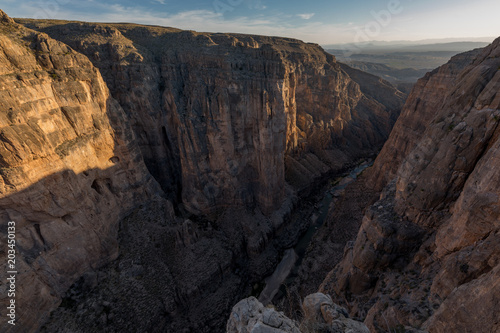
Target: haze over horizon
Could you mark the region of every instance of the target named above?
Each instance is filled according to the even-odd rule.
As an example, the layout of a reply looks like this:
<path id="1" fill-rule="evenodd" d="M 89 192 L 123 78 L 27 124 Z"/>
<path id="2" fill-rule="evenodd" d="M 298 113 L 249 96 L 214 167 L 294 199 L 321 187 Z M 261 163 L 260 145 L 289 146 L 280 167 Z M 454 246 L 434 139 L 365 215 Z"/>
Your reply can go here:
<path id="1" fill-rule="evenodd" d="M 311 2 L 293 0 L 289 1 L 249 0 L 211 0 L 199 1 L 147 0 L 137 3 L 131 0 L 118 1 L 110 0 L 3 0 L 0 8 L 12 17 L 75 20 L 97 22 L 125 22 L 166 26 L 199 31 L 244 33 L 290 37 L 321 44 L 355 43 L 375 40 L 380 41 L 411 41 L 454 38 L 463 40 L 500 35 L 500 23 L 496 16 L 500 9 L 500 3 L 496 0 L 482 0 L 472 3 L 465 0 L 445 0 L 437 2 L 428 0 L 385 0 L 381 1 L 355 0 L 348 3 L 337 1 L 320 0 Z"/>

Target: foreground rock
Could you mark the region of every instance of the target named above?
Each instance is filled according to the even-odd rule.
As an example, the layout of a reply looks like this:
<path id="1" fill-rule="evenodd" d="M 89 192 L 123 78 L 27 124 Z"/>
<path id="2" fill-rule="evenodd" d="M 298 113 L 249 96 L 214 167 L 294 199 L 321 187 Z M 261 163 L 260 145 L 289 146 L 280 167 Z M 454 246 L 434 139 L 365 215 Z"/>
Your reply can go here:
<path id="1" fill-rule="evenodd" d="M 399 327 L 422 328 L 431 332 L 467 331 L 494 332 L 500 329 L 496 308 L 500 302 L 497 283 L 500 261 L 499 239 L 500 235 L 500 175 L 498 168 L 500 155 L 500 38 L 484 49 L 460 72 L 449 71 L 448 87 L 444 91 L 441 103 L 436 104 L 432 94 L 423 97 L 419 104 L 433 103 L 439 106 L 429 119 L 424 131 L 413 131 L 412 138 L 405 142 L 393 138 L 405 138 L 398 124 L 384 151 L 399 151 L 395 146 L 408 145 L 413 146 L 402 160 L 395 179 L 385 189 L 379 201 L 368 209 L 354 244 L 346 249 L 344 260 L 324 281 L 321 290 L 332 294 L 340 301 L 345 299 L 352 315 L 364 318 L 367 325 L 372 331 L 385 331 Z M 397 122 L 404 125 L 412 115 L 405 113 Z M 450 67 L 445 66 L 436 72 L 442 76 Z M 421 87 L 417 86 L 411 96 L 417 96 Z M 385 153 L 380 159 L 388 158 Z"/>
<path id="2" fill-rule="evenodd" d="M 338 333 L 369 333 L 368 328 L 362 323 L 349 318 L 346 310 L 333 303 L 331 297 L 320 293 L 316 293 L 308 296 L 304 299 L 303 306 L 304 319 L 299 327 L 295 322 L 273 308 L 265 307 L 253 297 L 248 298 L 241 301 L 234 306 L 227 324 L 226 333 L 248 333 L 252 332 L 273 333 L 327 332 Z"/>
<path id="3" fill-rule="evenodd" d="M 304 314 L 304 318 L 301 324 L 301 328 L 303 332 L 319 332 L 323 331 L 345 333 L 349 332 L 364 333 L 369 333 L 368 328 L 361 322 L 350 319 L 346 309 L 334 304 L 330 296 L 320 293 L 316 293 L 308 296 L 304 299 L 302 306 Z"/>
<path id="4" fill-rule="evenodd" d="M 300 331 L 293 320 L 289 319 L 282 313 L 278 312 L 272 308 L 264 307 L 254 296 L 241 301 L 233 307 L 227 326 L 226 333 L 255 333 L 259 332 L 280 333 L 300 333 Z"/>

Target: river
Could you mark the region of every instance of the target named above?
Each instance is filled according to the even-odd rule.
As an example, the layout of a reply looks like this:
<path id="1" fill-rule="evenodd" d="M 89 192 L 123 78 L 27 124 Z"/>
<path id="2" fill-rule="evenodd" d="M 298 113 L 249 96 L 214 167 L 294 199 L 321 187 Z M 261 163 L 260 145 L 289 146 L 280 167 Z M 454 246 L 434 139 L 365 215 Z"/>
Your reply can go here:
<path id="1" fill-rule="evenodd" d="M 323 224 L 333 203 L 334 197 L 340 196 L 347 186 L 354 181 L 364 170 L 372 165 L 374 161 L 365 161 L 336 181 L 332 187 L 327 189 L 322 196 L 317 202 L 314 210 L 309 217 L 310 222 L 308 227 L 294 247 L 284 251 L 283 257 L 273 273 L 265 279 L 265 286 L 258 299 L 265 305 L 269 304 L 280 290 L 284 293 L 284 286 L 290 283 L 296 277 L 307 249 L 316 232 Z"/>

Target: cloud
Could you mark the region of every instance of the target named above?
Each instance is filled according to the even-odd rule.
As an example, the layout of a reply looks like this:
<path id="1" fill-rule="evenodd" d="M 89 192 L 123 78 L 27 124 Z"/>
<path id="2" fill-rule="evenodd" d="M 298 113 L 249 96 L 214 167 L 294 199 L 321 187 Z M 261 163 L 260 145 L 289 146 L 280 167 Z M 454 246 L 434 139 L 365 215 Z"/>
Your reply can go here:
<path id="1" fill-rule="evenodd" d="M 247 6 L 249 9 L 260 10 L 264 10 L 268 8 L 261 0 L 247 0 Z"/>
<path id="2" fill-rule="evenodd" d="M 297 16 L 305 20 L 308 20 L 312 18 L 315 14 L 316 13 L 305 13 L 301 14 L 297 14 Z"/>
<path id="3" fill-rule="evenodd" d="M 210 0 L 199 6 L 202 10 L 171 11 L 170 0 L 150 0 L 131 5 L 132 1 L 124 1 L 119 4 L 114 0 L 2 0 L 1 8 L 12 17 L 28 17 L 42 19 L 58 19 L 97 22 L 125 22 L 173 27 L 182 29 L 213 32 L 230 32 L 291 37 L 321 44 L 353 43 L 358 37 L 359 31 L 363 31 L 373 18 L 368 18 L 368 21 L 356 20 L 350 22 L 336 21 L 321 22 L 314 13 L 288 14 L 270 9 L 256 11 L 256 9 L 265 9 L 267 0 L 220 0 L 226 4 L 232 4 L 232 10 L 239 6 L 245 10 L 245 6 L 252 10 L 231 11 L 231 15 L 226 15 L 215 7 L 216 0 Z M 394 17 L 390 25 L 382 30 L 378 39 L 391 40 L 399 40 L 403 39 L 414 40 L 430 38 L 459 37 L 473 37 L 500 34 L 497 16 L 498 10 L 483 11 L 487 6 L 478 6 L 474 3 L 464 2 L 464 6 L 453 8 L 443 8 L 439 11 L 414 12 L 405 6 L 405 12 Z M 488 3 L 490 8 L 499 8 L 498 0 L 482 0 L 482 3 Z M 470 24 L 463 24 L 463 20 L 457 19 L 465 16 L 464 12 L 469 14 Z M 150 6 L 154 3 L 166 3 L 167 6 Z"/>
<path id="4" fill-rule="evenodd" d="M 153 0 L 153 2 L 160 3 L 158 4 L 166 5 L 166 0 Z"/>
<path id="5" fill-rule="evenodd" d="M 38 1 L 29 1 L 19 4 L 14 4 L 3 9 L 13 17 L 33 17 L 41 19 L 58 19 L 94 22 L 126 22 L 150 25 L 157 25 L 204 32 L 227 32 L 288 37 L 295 38 L 309 42 L 325 44 L 335 41 L 352 41 L 352 29 L 343 24 L 326 24 L 306 20 L 297 22 L 292 20 L 290 15 L 279 13 L 263 12 L 259 15 L 253 16 L 226 17 L 221 13 L 217 13 L 215 9 L 191 10 L 171 13 L 167 11 L 168 7 L 160 11 L 137 6 L 127 6 L 120 4 L 109 4 L 102 0 L 93 2 L 92 6 L 88 6 L 89 0 L 84 1 L 70 1 L 66 6 L 40 7 Z"/>

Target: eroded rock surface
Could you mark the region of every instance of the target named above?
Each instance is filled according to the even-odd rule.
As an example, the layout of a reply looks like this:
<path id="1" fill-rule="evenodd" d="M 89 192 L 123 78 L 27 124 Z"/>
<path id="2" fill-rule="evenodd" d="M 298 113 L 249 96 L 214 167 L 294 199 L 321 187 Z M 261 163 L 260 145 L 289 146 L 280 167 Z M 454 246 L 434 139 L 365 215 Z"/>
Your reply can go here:
<path id="1" fill-rule="evenodd" d="M 500 262 L 498 245 L 500 208 L 499 192 L 500 98 L 500 38 L 483 50 L 462 70 L 456 73 L 448 64 L 436 72 L 449 77 L 442 99 L 433 116 L 422 115 L 428 122 L 422 134 L 400 141 L 393 138 L 405 138 L 402 127 L 397 125 L 383 152 L 397 151 L 407 143 L 413 146 L 401 161 L 396 177 L 385 189 L 379 201 L 367 210 L 355 243 L 346 249 L 344 260 L 331 272 L 321 287 L 322 292 L 329 292 L 348 306 L 352 315 L 364 318 L 367 325 L 372 331 L 383 331 L 399 327 L 424 329 L 430 332 L 469 331 L 495 332 L 500 329 L 496 308 L 500 301 L 496 281 Z M 417 115 L 404 114 L 397 122 L 404 124 Z M 417 87 L 412 93 L 413 97 L 419 95 L 419 89 L 428 90 L 431 86 Z M 427 94 L 435 106 L 432 94 Z M 376 173 L 373 179 L 381 179 Z M 374 172 L 381 172 L 379 167 Z"/>
<path id="2" fill-rule="evenodd" d="M 375 162 L 373 168 L 370 181 L 372 186 L 379 191 L 396 176 L 396 172 L 409 153 L 413 150 L 422 137 L 425 130 L 429 124 L 436 116 L 436 112 L 446 100 L 450 88 L 455 84 L 456 76 L 467 66 L 473 61 L 476 56 L 480 53 L 481 49 L 477 49 L 472 51 L 456 55 L 446 64 L 428 73 L 417 82 L 408 97 L 399 117 L 387 142 L 382 149 Z"/>
<path id="3" fill-rule="evenodd" d="M 234 306 L 227 324 L 226 333 L 255 333 L 259 332 L 266 333 L 301 333 L 294 321 L 288 318 L 283 314 L 278 312 L 272 308 L 264 307 L 254 296 L 241 301 Z"/>
<path id="4" fill-rule="evenodd" d="M 71 22 L 16 20 L 39 32 L 23 27 L 0 11 L 0 214 L 3 242 L 6 238 L 6 222 L 16 220 L 18 248 L 19 324 L 8 331 L 60 331 L 70 327 L 74 331 L 90 332 L 116 326 L 118 331 L 190 330 L 209 332 L 219 330 L 231 305 L 244 294 L 248 296 L 250 284 L 271 273 L 278 262 L 278 254 L 297 240 L 301 226 L 283 224 L 294 205 L 296 191 L 311 188 L 314 180 L 329 172 L 342 169 L 360 157 L 375 153 L 387 137 L 404 97 L 394 88 L 384 86 L 384 99 L 395 98 L 388 106 L 350 78 L 334 59 L 317 46 L 291 39 L 231 34 L 212 34 L 127 24 L 92 24 Z M 294 237 L 276 237 L 281 231 Z M 48 321 L 49 312 L 61 305 Z"/>
<path id="5" fill-rule="evenodd" d="M 112 98 L 99 72 L 86 57 L 43 34 L 25 28 L 15 23 L 0 10 L 0 226 L 2 283 L 0 297 L 0 305 L 5 309 L 8 301 L 4 273 L 13 269 L 7 269 L 7 222 L 16 222 L 16 283 L 17 327 L 2 322 L 2 331 L 34 332 L 47 317 L 48 312 L 58 306 L 65 291 L 83 273 L 97 268 L 118 256 L 118 220 L 143 201 L 158 195 L 162 191 L 147 171 L 123 111 L 119 104 Z"/>
<path id="6" fill-rule="evenodd" d="M 101 24 L 20 20 L 23 24 L 42 31 L 87 55 L 101 71 L 114 97 L 121 103 L 131 119 L 149 169 L 173 199 L 183 203 L 189 212 L 209 214 L 233 204 L 260 208 L 266 215 L 280 207 L 285 196 L 284 185 L 286 180 L 298 189 L 307 188 L 313 180 L 329 171 L 343 168 L 357 158 L 377 151 L 387 137 L 403 103 L 405 96 L 389 85 L 373 86 L 372 91 L 364 90 L 343 71 L 333 56 L 326 53 L 318 46 L 292 39 L 234 34 L 213 34 L 128 24 Z"/>
<path id="7" fill-rule="evenodd" d="M 243 300 L 234 306 L 227 324 L 226 333 L 255 333 L 259 332 L 266 333 L 298 333 L 321 332 L 344 333 L 369 333 L 368 329 L 363 323 L 350 319 L 347 310 L 333 303 L 331 297 L 320 293 L 308 295 L 302 304 L 304 317 L 300 325 L 288 318 L 282 313 L 271 307 L 265 307 L 256 299 L 252 297 Z"/>
<path id="8" fill-rule="evenodd" d="M 300 326 L 303 332 L 318 332 L 323 331 L 343 333 L 351 332 L 362 333 L 369 333 L 368 328 L 361 322 L 350 319 L 346 309 L 339 306 L 332 301 L 331 297 L 322 293 L 316 293 L 307 296 L 304 300 L 302 306 L 304 317 Z"/>

